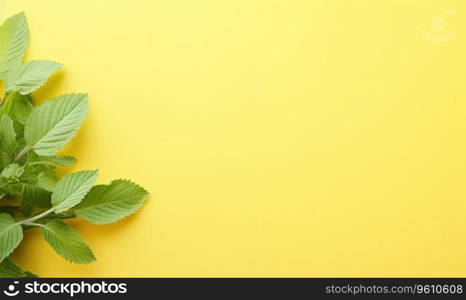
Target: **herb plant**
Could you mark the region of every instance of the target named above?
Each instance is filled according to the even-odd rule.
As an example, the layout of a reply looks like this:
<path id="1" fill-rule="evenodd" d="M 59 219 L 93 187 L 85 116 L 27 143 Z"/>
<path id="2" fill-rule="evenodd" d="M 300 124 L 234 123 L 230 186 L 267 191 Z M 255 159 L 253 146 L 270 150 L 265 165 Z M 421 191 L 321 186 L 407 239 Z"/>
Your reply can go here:
<path id="1" fill-rule="evenodd" d="M 0 80 L 4 83 L 0 107 L 0 277 L 31 277 L 36 275 L 24 271 L 14 263 L 10 256 L 23 239 L 23 231 L 38 228 L 40 233 L 53 250 L 66 260 L 73 263 L 86 264 L 95 261 L 94 253 L 74 229 L 66 223 L 65 219 L 78 217 L 95 224 L 105 224 L 117 221 L 131 214 L 141 207 L 148 195 L 147 191 L 130 181 L 121 179 L 115 180 L 106 185 L 94 185 L 98 174 L 97 170 L 74 172 L 58 179 L 55 168 L 70 166 L 76 161 L 75 157 L 56 155 L 75 135 L 87 112 L 87 94 L 68 94 L 56 97 L 38 106 L 34 105 L 31 93 L 43 85 L 51 74 L 58 70 L 62 65 L 51 61 L 22 61 L 28 46 L 29 33 L 26 17 L 23 13 L 8 18 L 0 27 Z"/>

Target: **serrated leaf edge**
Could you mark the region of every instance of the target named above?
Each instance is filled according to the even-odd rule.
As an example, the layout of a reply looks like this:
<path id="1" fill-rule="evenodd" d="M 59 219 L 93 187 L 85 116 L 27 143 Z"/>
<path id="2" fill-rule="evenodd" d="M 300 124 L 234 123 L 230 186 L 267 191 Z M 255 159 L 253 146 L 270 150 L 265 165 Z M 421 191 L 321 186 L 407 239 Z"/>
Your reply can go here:
<path id="1" fill-rule="evenodd" d="M 67 93 L 51 98 L 50 99 L 45 101 L 39 105 L 35 106 L 34 109 L 46 104 L 46 103 L 59 97 L 66 96 L 78 95 L 82 95 L 86 96 L 86 101 L 88 105 L 89 98 L 88 93 L 76 93 L 72 92 L 74 93 Z M 71 135 L 70 136 L 67 142 L 68 143 L 76 136 L 78 132 L 81 128 L 81 126 L 84 121 L 88 111 L 88 107 L 86 107 L 86 111 L 85 115 L 83 119 L 80 123 L 80 125 L 76 131 Z M 37 153 L 34 148 L 34 147 L 37 143 L 37 142 L 33 145 L 28 145 L 37 155 L 44 156 L 52 156 L 62 150 L 62 149 L 57 151 L 51 155 L 46 155 Z M 30 117 L 34 111 L 28 116 Z M 26 121 L 25 125 L 28 122 Z"/>
<path id="2" fill-rule="evenodd" d="M 39 89 L 46 84 L 51 75 L 55 72 L 56 72 L 62 68 L 63 68 L 64 65 L 65 64 L 50 60 L 34 60 L 30 61 L 26 61 L 29 62 L 33 62 L 46 61 L 54 63 L 58 65 L 56 69 L 48 76 L 43 80 L 42 84 L 40 84 L 33 90 L 35 91 Z M 19 94 L 24 95 L 30 94 L 28 93 L 23 93 L 19 92 Z M 56 98 L 55 96 L 54 98 Z"/>
<path id="3" fill-rule="evenodd" d="M 133 211 L 126 214 L 122 216 L 122 217 L 111 222 L 97 223 L 95 223 L 91 222 L 84 218 L 78 215 L 78 217 L 83 219 L 93 224 L 98 226 L 110 224 L 115 223 L 124 219 L 134 214 L 140 210 L 150 196 L 150 193 L 144 188 L 138 184 L 132 181 L 127 179 L 120 178 L 118 179 L 114 179 L 107 184 L 99 184 L 106 186 L 110 185 L 116 181 L 120 181 L 127 182 L 133 184 L 139 188 L 144 191 L 145 195 L 141 201 L 140 205 Z M 82 211 L 89 209 L 87 208 Z"/>
<path id="4" fill-rule="evenodd" d="M 92 256 L 94 260 L 87 262 L 83 262 L 83 263 L 72 261 L 63 256 L 62 254 L 58 252 L 46 241 L 47 244 L 49 244 L 50 248 L 63 259 L 68 262 L 77 265 L 87 265 L 97 261 L 97 260 L 93 251 L 91 247 L 89 247 L 87 242 L 82 238 L 74 228 L 65 222 L 61 221 L 64 223 L 69 226 L 78 234 L 81 239 L 86 245 L 89 249 Z M 46 226 L 46 224 L 44 224 L 43 228 L 40 228 L 45 230 Z M 45 236 L 44 239 L 45 241 Z"/>

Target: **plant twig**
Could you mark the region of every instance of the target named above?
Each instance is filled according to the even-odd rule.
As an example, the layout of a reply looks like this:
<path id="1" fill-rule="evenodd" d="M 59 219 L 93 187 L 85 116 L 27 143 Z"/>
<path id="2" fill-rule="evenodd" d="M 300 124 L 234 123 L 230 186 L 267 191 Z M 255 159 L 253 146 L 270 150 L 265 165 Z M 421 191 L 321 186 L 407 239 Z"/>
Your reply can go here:
<path id="1" fill-rule="evenodd" d="M 16 156 L 14 160 L 14 162 L 16 162 L 20 159 L 31 150 L 31 147 L 29 146 L 27 146 L 23 148 Z"/>
<path id="2" fill-rule="evenodd" d="M 40 219 L 48 215 L 53 212 L 53 208 L 51 208 L 37 215 L 32 217 L 18 222 L 18 224 L 23 225 L 28 225 L 34 222 L 35 221 Z"/>
<path id="3" fill-rule="evenodd" d="M 40 227 L 44 227 L 46 226 L 42 224 L 29 222 L 30 223 L 24 223 L 23 225 L 35 226 Z"/>

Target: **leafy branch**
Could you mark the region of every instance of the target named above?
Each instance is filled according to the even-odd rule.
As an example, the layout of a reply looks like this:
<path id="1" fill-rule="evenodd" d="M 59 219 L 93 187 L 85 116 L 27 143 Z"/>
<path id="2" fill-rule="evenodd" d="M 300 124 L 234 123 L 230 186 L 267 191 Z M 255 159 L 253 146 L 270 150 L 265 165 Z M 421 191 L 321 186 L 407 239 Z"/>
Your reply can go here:
<path id="1" fill-rule="evenodd" d="M 31 93 L 46 83 L 49 76 L 62 67 L 59 63 L 45 60 L 22 62 L 29 43 L 29 31 L 25 15 L 21 13 L 7 19 L 0 27 L 0 80 L 3 81 L 4 91 L 0 100 L 0 277 L 35 277 L 32 273 L 24 271 L 14 263 L 10 256 L 23 240 L 23 231 L 38 227 L 42 236 L 57 253 L 69 262 L 85 264 L 96 261 L 91 249 L 73 228 L 63 220 L 78 217 L 95 224 L 105 224 L 115 222 L 133 213 L 141 207 L 149 195 L 147 191 L 131 181 L 120 179 L 115 180 L 105 185 L 94 185 L 98 175 L 98 170 L 80 171 L 58 178 L 56 174 L 56 168 L 69 166 L 76 162 L 75 157 L 56 155 L 76 134 L 87 113 L 88 105 L 88 98 L 86 94 L 72 93 L 53 98 L 38 106 L 34 105 Z M 11 200 L 17 201 L 18 205 L 10 205 Z"/>

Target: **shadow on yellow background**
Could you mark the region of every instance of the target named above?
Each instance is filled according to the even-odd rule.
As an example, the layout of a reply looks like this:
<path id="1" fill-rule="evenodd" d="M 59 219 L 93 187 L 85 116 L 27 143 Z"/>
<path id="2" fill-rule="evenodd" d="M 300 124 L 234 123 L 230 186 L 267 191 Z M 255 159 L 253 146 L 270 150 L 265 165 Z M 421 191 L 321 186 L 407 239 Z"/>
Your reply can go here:
<path id="1" fill-rule="evenodd" d="M 466 276 L 466 91 L 465 87 L 466 59 L 466 3 L 460 0 L 323 1 L 241 0 L 132 0 L 3 0 L 1 17 L 25 10 L 31 26 L 31 46 L 27 59 L 52 59 L 66 64 L 35 96 L 37 102 L 68 91 L 90 92 L 90 113 L 82 130 L 65 152 L 80 158 L 76 167 L 64 171 L 100 168 L 99 184 L 121 177 L 134 179 L 152 193 L 151 199 L 141 212 L 117 224 L 99 227 L 79 220 L 73 223 L 95 252 L 99 262 L 85 266 L 68 264 L 51 250 L 36 232 L 29 232 L 14 257 L 22 267 L 44 276 L 437 276 Z M 438 43 L 437 38 L 454 30 L 454 36 Z M 425 30 L 435 38 L 426 39 Z"/>

